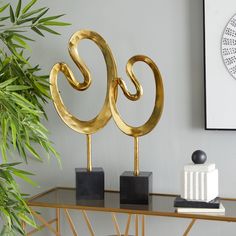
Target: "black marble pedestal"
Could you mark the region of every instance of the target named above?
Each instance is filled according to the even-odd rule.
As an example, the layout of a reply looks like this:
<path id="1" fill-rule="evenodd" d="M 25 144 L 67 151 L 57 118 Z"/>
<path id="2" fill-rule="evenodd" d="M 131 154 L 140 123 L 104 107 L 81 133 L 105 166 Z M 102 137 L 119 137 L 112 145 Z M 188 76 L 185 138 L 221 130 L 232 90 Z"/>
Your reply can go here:
<path id="1" fill-rule="evenodd" d="M 149 204 L 149 194 L 152 190 L 152 172 L 140 172 L 138 176 L 135 176 L 133 172 L 129 171 L 125 171 L 120 177 L 120 204 Z"/>
<path id="2" fill-rule="evenodd" d="M 178 196 L 175 200 L 174 203 L 174 207 L 178 207 L 191 208 L 213 208 L 218 209 L 220 206 L 220 199 L 218 197 L 209 202 L 197 201 L 189 201 Z"/>
<path id="3" fill-rule="evenodd" d="M 90 172 L 85 168 L 77 168 L 75 169 L 76 175 L 76 200 L 103 200 L 104 198 L 104 172 L 103 168 L 93 168 Z"/>

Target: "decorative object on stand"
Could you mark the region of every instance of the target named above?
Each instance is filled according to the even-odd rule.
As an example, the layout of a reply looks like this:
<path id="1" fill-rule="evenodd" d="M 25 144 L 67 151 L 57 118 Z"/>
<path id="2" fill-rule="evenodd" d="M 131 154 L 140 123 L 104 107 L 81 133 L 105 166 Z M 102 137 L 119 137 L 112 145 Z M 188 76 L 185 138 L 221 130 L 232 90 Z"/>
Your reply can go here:
<path id="1" fill-rule="evenodd" d="M 236 112 L 234 108 L 236 105 L 236 43 L 236 1 L 226 0 L 225 1 L 219 0 L 204 0 L 204 33 L 205 39 L 204 44 L 205 48 L 204 53 L 205 51 L 205 128 L 211 130 L 236 130 Z"/>
<path id="2" fill-rule="evenodd" d="M 164 92 L 161 75 L 158 68 L 154 62 L 149 57 L 142 55 L 136 55 L 128 60 L 126 67 L 127 74 L 130 78 L 136 89 L 136 93 L 132 94 L 128 91 L 125 82 L 120 78 L 114 78 L 111 84 L 109 92 L 109 96 L 111 112 L 116 124 L 121 131 L 127 135 L 134 137 L 134 171 L 125 171 L 120 177 L 120 204 L 149 204 L 149 193 L 152 188 L 152 172 L 139 172 L 139 147 L 138 143 L 139 137 L 144 135 L 150 132 L 155 127 L 159 120 L 161 116 L 163 108 L 164 100 Z M 116 105 L 116 96 L 117 87 L 120 86 L 125 96 L 130 100 L 134 101 L 138 100 L 141 96 L 143 92 L 142 87 L 136 77 L 133 71 L 133 65 L 137 62 L 144 62 L 151 68 L 154 75 L 156 92 L 155 103 L 153 111 L 150 118 L 144 125 L 138 127 L 134 127 L 130 126 L 123 121 L 120 115 Z"/>
<path id="3" fill-rule="evenodd" d="M 78 54 L 77 45 L 84 39 L 88 39 L 93 41 L 101 49 L 106 63 L 107 71 L 107 89 L 109 88 L 113 78 L 117 78 L 117 73 L 116 64 L 111 51 L 104 39 L 97 33 L 89 30 L 82 30 L 73 34 L 69 42 L 69 52 L 71 57 L 84 76 L 84 81 L 81 83 L 76 80 L 68 65 L 64 63 L 58 63 L 53 66 L 50 76 L 50 87 L 53 100 L 57 111 L 62 120 L 72 129 L 87 136 L 87 168 L 76 168 L 76 192 L 77 200 L 89 199 L 94 200 L 102 200 L 104 197 L 104 172 L 102 168 L 92 168 L 91 151 L 91 135 L 103 128 L 111 118 L 111 114 L 108 95 L 108 89 L 103 106 L 99 114 L 94 118 L 88 121 L 82 121 L 73 116 L 64 105 L 58 89 L 57 81 L 59 72 L 63 73 L 71 86 L 78 91 L 83 91 L 89 88 L 91 81 L 90 71 Z M 116 90 L 114 90 L 114 100 L 116 100 Z"/>
<path id="4" fill-rule="evenodd" d="M 216 169 L 215 164 L 205 164 L 207 157 L 205 152 L 201 150 L 196 150 L 192 155 L 192 160 L 194 164 L 184 165 L 183 184 L 183 191 L 180 197 L 176 197 L 173 205 L 177 208 L 177 212 L 188 213 L 210 213 L 221 214 L 225 212 L 224 208 L 218 196 L 219 193 L 218 188 L 218 169 Z"/>

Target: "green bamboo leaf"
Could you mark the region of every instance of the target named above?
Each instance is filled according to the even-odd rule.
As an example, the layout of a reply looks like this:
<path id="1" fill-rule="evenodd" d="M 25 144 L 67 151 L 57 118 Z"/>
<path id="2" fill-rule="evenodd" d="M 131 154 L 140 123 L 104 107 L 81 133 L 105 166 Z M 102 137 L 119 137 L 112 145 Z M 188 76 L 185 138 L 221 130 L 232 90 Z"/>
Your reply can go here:
<path id="1" fill-rule="evenodd" d="M 28 44 L 22 39 L 16 35 L 14 35 L 12 39 L 18 42 L 25 48 L 29 50 L 30 50 L 30 48 Z"/>
<path id="2" fill-rule="evenodd" d="M 15 22 L 15 18 L 14 13 L 11 5 L 9 9 L 10 15 L 10 19 L 13 24 Z"/>
<path id="3" fill-rule="evenodd" d="M 38 13 L 46 9 L 46 7 L 42 7 L 44 8 L 40 8 L 29 12 L 22 15 L 21 16 L 21 17 L 19 18 L 24 19 L 28 17 Z"/>
<path id="4" fill-rule="evenodd" d="M 30 41 L 36 41 L 32 39 L 21 34 L 15 33 L 14 35 L 20 38 Z"/>
<path id="5" fill-rule="evenodd" d="M 26 90 L 32 88 L 30 86 L 22 85 L 10 85 L 6 87 L 6 91 L 17 91 Z"/>
<path id="6" fill-rule="evenodd" d="M 35 107 L 30 101 L 24 98 L 24 97 L 17 93 L 13 92 L 12 91 L 12 95 L 13 95 L 28 106 L 31 107 Z"/>
<path id="7" fill-rule="evenodd" d="M 25 142 L 29 144 L 30 142 L 29 136 L 29 132 L 30 132 L 27 126 L 28 125 L 23 125 L 24 129 L 24 136 L 25 134 L 24 139 L 25 137 Z"/>
<path id="8" fill-rule="evenodd" d="M 19 235 L 25 235 L 25 231 L 22 229 L 22 225 L 21 224 L 17 225 L 13 224 L 12 227 L 16 233 L 17 232 Z"/>
<path id="9" fill-rule="evenodd" d="M 27 12 L 37 1 L 38 0 L 33 0 L 25 6 L 22 11 L 23 14 Z"/>
<path id="10" fill-rule="evenodd" d="M 14 123 L 15 122 L 11 120 L 10 124 L 12 136 L 12 141 L 14 149 L 16 149 L 16 143 L 17 135 L 17 131 L 16 127 Z"/>
<path id="11" fill-rule="evenodd" d="M 41 139 L 39 142 L 40 144 L 46 151 L 48 154 L 50 152 L 49 148 L 48 148 L 46 143 L 45 145 L 45 141 L 41 141 Z"/>
<path id="12" fill-rule="evenodd" d="M 22 146 L 22 142 L 20 137 L 18 137 L 17 144 L 17 149 L 20 155 L 25 161 L 27 163 L 28 163 L 27 158 L 27 157 L 24 147 Z"/>
<path id="13" fill-rule="evenodd" d="M 2 21 L 6 20 L 10 18 L 9 16 L 5 17 L 1 17 L 0 20 L 1 21 Z"/>
<path id="14" fill-rule="evenodd" d="M 54 20 L 59 18 L 65 15 L 66 14 L 63 14 L 59 15 L 48 17 L 43 18 L 39 20 L 39 23 L 42 23 L 48 21 Z"/>
<path id="15" fill-rule="evenodd" d="M 10 213 L 8 213 L 8 212 L 5 208 L 0 206 L 0 211 L 4 213 L 4 214 L 10 218 Z"/>
<path id="16" fill-rule="evenodd" d="M 34 129 L 34 131 L 36 134 L 38 138 L 42 138 L 46 140 L 47 139 L 47 135 L 41 130 L 36 126 L 37 127 L 34 127 L 39 129 Z"/>
<path id="17" fill-rule="evenodd" d="M 39 67 L 38 63 L 37 65 L 33 67 L 28 69 L 28 71 L 32 73 L 37 71 L 41 70 Z"/>
<path id="18" fill-rule="evenodd" d="M 17 6 L 15 14 L 15 15 L 18 19 L 20 12 L 21 8 L 21 4 L 22 4 L 21 0 L 19 0 Z"/>
<path id="19" fill-rule="evenodd" d="M 14 77 L 14 78 L 9 79 L 1 83 L 0 84 L 0 89 L 4 88 L 14 82 L 17 78 L 18 77 Z"/>
<path id="20" fill-rule="evenodd" d="M 37 124 L 39 128 L 40 126 L 40 128 L 43 132 L 48 134 L 50 132 L 48 130 L 44 125 L 39 122 Z"/>
<path id="21" fill-rule="evenodd" d="M 11 212 L 11 217 L 14 218 L 14 223 L 12 227 L 18 232 L 21 234 L 23 233 L 24 235 L 24 231 L 20 229 L 21 225 L 20 219 L 19 218 L 16 214 L 15 212 Z"/>
<path id="22" fill-rule="evenodd" d="M 7 230 L 8 232 L 7 225 L 6 223 L 3 227 L 1 233 L 0 231 L 0 235 L 7 235 L 8 234 Z M 0 211 L 3 209 L 1 208 L 5 209 L 2 207 L 0 207 Z M 4 212 L 3 213 L 4 215 Z"/>
<path id="23" fill-rule="evenodd" d="M 11 167 L 9 167 L 9 171 L 10 170 L 14 173 L 12 174 L 19 173 L 21 174 L 33 176 L 34 174 L 31 173 L 23 170 L 18 169 Z"/>
<path id="24" fill-rule="evenodd" d="M 29 68 L 28 71 L 29 72 L 33 74 L 33 73 L 41 70 L 38 66 L 37 67 Z"/>
<path id="25" fill-rule="evenodd" d="M 38 78 L 45 79 L 47 80 L 45 82 L 49 85 L 50 84 L 48 80 L 49 76 L 50 75 L 40 75 L 42 76 L 38 76 Z"/>
<path id="26" fill-rule="evenodd" d="M 37 159 L 40 161 L 42 161 L 42 159 L 39 155 L 34 149 L 32 146 L 26 143 L 25 142 L 25 146 L 30 153 Z"/>
<path id="27" fill-rule="evenodd" d="M 55 156 L 59 156 L 59 153 L 55 150 L 51 144 L 51 142 L 48 142 L 47 144 L 49 149 Z"/>
<path id="28" fill-rule="evenodd" d="M 1 176 L 4 176 L 7 182 L 11 184 L 12 187 L 14 187 L 14 180 L 12 176 L 9 172 L 10 171 L 4 170 L 3 170 L 1 174 L 3 175 Z"/>
<path id="29" fill-rule="evenodd" d="M 52 34 L 59 35 L 61 34 L 47 27 L 42 25 L 38 25 L 38 29 L 39 28 Z"/>
<path id="30" fill-rule="evenodd" d="M 44 36 L 44 35 L 39 29 L 35 27 L 31 27 L 32 30 L 41 36 L 45 37 Z"/>
<path id="31" fill-rule="evenodd" d="M 48 147 L 55 157 L 57 157 L 60 163 L 60 156 L 58 152 L 54 149 L 50 143 L 49 142 Z"/>
<path id="32" fill-rule="evenodd" d="M 12 47 L 16 48 L 14 49 L 20 48 L 21 49 L 25 49 L 25 47 L 21 45 L 13 43 L 12 42 Z"/>
<path id="33" fill-rule="evenodd" d="M 8 123 L 7 125 L 8 121 L 6 118 L 3 118 L 1 122 L 2 122 L 2 137 L 5 143 L 6 143 L 7 139 L 7 129 Z"/>
<path id="34" fill-rule="evenodd" d="M 37 227 L 36 223 L 34 221 L 24 214 L 20 213 L 19 215 L 20 219 L 27 223 L 28 224 L 35 228 Z"/>
<path id="35" fill-rule="evenodd" d="M 42 112 L 41 111 L 32 109 L 26 106 L 27 105 L 19 101 L 17 101 L 17 106 L 18 104 L 21 108 L 21 112 L 24 113 L 29 116 L 29 115 L 31 116 L 35 116 L 35 118 L 36 120 L 36 116 L 38 120 L 39 118 L 40 117 Z"/>
<path id="36" fill-rule="evenodd" d="M 17 22 L 17 25 L 19 25 L 23 24 L 27 22 L 31 22 L 34 18 L 25 18 L 27 19 L 17 20 L 16 24 Z"/>
<path id="37" fill-rule="evenodd" d="M 3 117 L 1 121 L 2 123 L 2 136 L 3 142 L 7 148 L 7 137 L 9 125 L 9 119 L 4 117 Z"/>
<path id="38" fill-rule="evenodd" d="M 20 225 L 16 224 L 18 225 L 14 224 L 16 223 L 16 220 L 12 226 L 12 231 L 13 229 L 14 233 L 19 233 L 16 235 L 25 235 L 25 231 L 22 229 L 22 225 L 18 224 Z"/>
<path id="39" fill-rule="evenodd" d="M 67 26 L 72 24 L 64 22 L 52 21 L 47 21 L 43 23 L 43 25 L 54 26 Z"/>
<path id="40" fill-rule="evenodd" d="M 13 162 L 15 163 L 11 163 L 1 164 L 0 167 L 8 167 L 15 166 L 21 164 L 21 162 Z"/>
<path id="41" fill-rule="evenodd" d="M 7 45 L 8 49 L 20 60 L 26 64 L 28 64 L 28 63 L 23 56 L 18 53 L 15 48 L 13 44 L 12 46 L 12 43 L 9 41 Z"/>
<path id="42" fill-rule="evenodd" d="M 40 18 L 48 12 L 49 8 L 48 8 L 45 10 L 36 17 L 34 19 L 32 22 L 33 24 L 39 20 Z"/>
<path id="43" fill-rule="evenodd" d="M 4 164 L 5 163 L 7 162 L 6 148 L 5 146 L 1 145 L 1 152 Z"/>
<path id="44" fill-rule="evenodd" d="M 16 172 L 14 172 L 14 175 L 22 179 L 26 182 L 32 185 L 33 186 L 37 186 L 37 184 L 28 177 L 26 175 Z"/>
<path id="45" fill-rule="evenodd" d="M 39 91 L 47 97 L 49 97 L 50 96 L 48 90 L 46 89 L 38 83 L 36 82 L 34 82 L 35 86 L 39 89 Z"/>
<path id="46" fill-rule="evenodd" d="M 9 5 L 9 3 L 0 8 L 0 13 L 4 11 Z"/>

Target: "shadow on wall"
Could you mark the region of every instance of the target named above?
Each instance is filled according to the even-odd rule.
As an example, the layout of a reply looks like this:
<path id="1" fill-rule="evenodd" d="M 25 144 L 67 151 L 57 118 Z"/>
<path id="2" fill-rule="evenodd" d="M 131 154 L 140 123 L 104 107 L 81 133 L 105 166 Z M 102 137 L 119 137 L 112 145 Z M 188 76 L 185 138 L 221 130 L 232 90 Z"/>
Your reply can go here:
<path id="1" fill-rule="evenodd" d="M 204 106 L 205 108 L 204 97 L 204 62 L 203 57 L 204 59 L 203 49 L 204 45 L 203 44 L 203 0 L 195 1 L 197 0 L 188 0 L 186 3 L 188 7 L 187 23 L 188 31 L 187 29 L 189 41 L 188 47 L 189 57 L 189 64 L 190 68 L 188 68 L 189 74 L 189 81 L 190 88 L 189 86 L 190 107 L 189 111 L 191 111 L 191 115 L 190 126 L 196 129 L 203 129 L 205 125 L 205 111 Z"/>

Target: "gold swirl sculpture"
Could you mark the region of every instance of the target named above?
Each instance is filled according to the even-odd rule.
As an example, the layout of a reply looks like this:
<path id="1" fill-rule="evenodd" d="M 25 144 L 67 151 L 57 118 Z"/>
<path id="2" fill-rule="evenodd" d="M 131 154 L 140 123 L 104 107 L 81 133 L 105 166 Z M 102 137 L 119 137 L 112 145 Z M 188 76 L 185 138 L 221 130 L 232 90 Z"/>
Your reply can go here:
<path id="1" fill-rule="evenodd" d="M 136 55 L 128 60 L 126 67 L 126 73 L 130 78 L 136 89 L 136 94 L 131 94 L 128 90 L 124 81 L 120 78 L 114 78 L 111 84 L 109 91 L 109 97 L 111 112 L 116 124 L 121 131 L 130 136 L 134 136 L 134 173 L 136 176 L 139 175 L 139 166 L 138 143 L 138 137 L 142 136 L 148 133 L 155 127 L 159 120 L 161 116 L 163 108 L 164 102 L 164 91 L 163 87 L 162 78 L 158 68 L 154 62 L 148 57 L 143 55 Z M 122 119 L 117 108 L 116 103 L 116 96 L 118 84 L 122 90 L 124 94 L 128 99 L 133 101 L 138 100 L 141 96 L 143 92 L 142 87 L 136 77 L 133 70 L 133 65 L 140 61 L 146 63 L 151 69 L 154 75 L 156 91 L 155 102 L 152 114 L 145 124 L 138 127 L 133 127 L 125 123 Z"/>
<path id="2" fill-rule="evenodd" d="M 72 72 L 67 64 L 63 63 L 58 63 L 54 65 L 51 71 L 50 76 L 50 88 L 53 101 L 57 111 L 62 120 L 71 128 L 79 133 L 86 134 L 87 138 L 87 167 L 88 171 L 92 171 L 91 150 L 91 134 L 95 133 L 99 130 L 103 128 L 111 118 L 111 111 L 109 101 L 109 89 L 114 78 L 117 78 L 117 70 L 115 61 L 111 51 L 109 47 L 103 38 L 97 33 L 92 31 L 86 30 L 82 30 L 73 34 L 69 42 L 69 53 L 71 57 L 81 72 L 85 80 L 81 83 L 76 80 Z M 70 85 L 75 89 L 79 91 L 83 91 L 89 88 L 91 81 L 91 76 L 90 72 L 88 68 L 80 57 L 77 49 L 79 42 L 84 39 L 88 39 L 94 41 L 101 50 L 103 54 L 105 60 L 107 71 L 107 91 L 105 100 L 102 108 L 98 115 L 94 118 L 88 121 L 84 121 L 77 118 L 72 115 L 68 110 L 64 104 L 60 95 L 57 82 L 58 78 L 58 73 L 62 72 L 65 76 Z M 114 100 L 116 100 L 116 89 L 114 89 Z"/>

